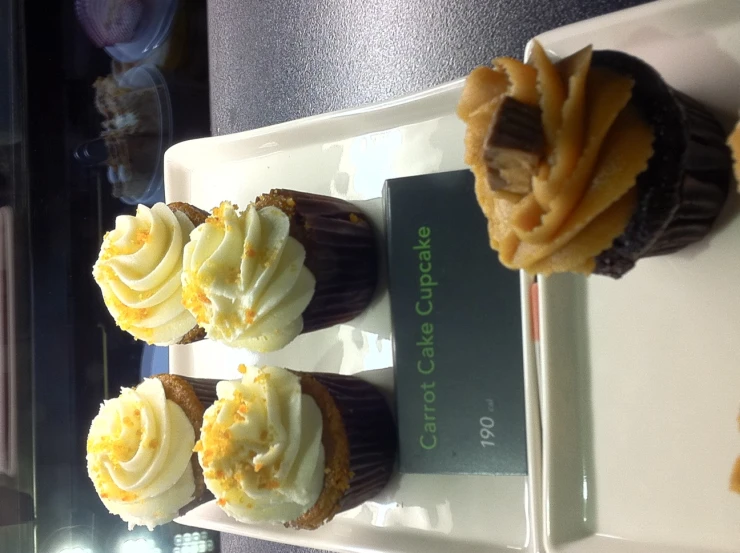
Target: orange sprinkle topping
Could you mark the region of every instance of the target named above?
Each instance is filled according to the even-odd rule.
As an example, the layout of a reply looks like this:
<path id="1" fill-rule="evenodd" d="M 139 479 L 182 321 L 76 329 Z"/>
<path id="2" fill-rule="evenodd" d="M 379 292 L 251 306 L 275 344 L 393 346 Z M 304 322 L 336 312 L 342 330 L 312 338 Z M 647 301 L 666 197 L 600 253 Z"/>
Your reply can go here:
<path id="1" fill-rule="evenodd" d="M 245 364 L 240 364 L 237 369 L 239 373 L 244 374 L 246 374 L 247 370 L 247 368 Z"/>
<path id="2" fill-rule="evenodd" d="M 258 256 L 258 250 L 255 249 L 250 242 L 246 242 L 245 244 L 244 251 L 244 257 L 247 258 L 254 258 Z"/>
<path id="3" fill-rule="evenodd" d="M 126 502 L 132 502 L 138 499 L 138 495 L 130 492 L 123 492 L 122 496 L 120 498 L 121 501 Z"/>
<path id="4" fill-rule="evenodd" d="M 110 266 L 103 264 L 96 264 L 94 268 L 94 276 L 98 282 L 106 282 L 116 280 L 117 276 L 114 270 Z"/>
<path id="5" fill-rule="evenodd" d="M 139 229 L 136 233 L 134 239 L 134 245 L 141 247 L 142 246 L 149 241 L 150 237 L 150 229 Z"/>
<path id="6" fill-rule="evenodd" d="M 253 324 L 256 317 L 256 312 L 252 309 L 247 309 L 245 312 L 245 319 L 247 324 Z"/>
<path id="7" fill-rule="evenodd" d="M 218 498 L 217 504 L 222 507 L 226 505 L 227 501 L 225 498 L 220 498 L 219 500 Z"/>
<path id="8" fill-rule="evenodd" d="M 230 202 L 225 201 L 220 203 L 218 207 L 213 208 L 211 215 L 206 219 L 206 223 L 211 224 L 221 229 L 225 229 L 225 225 L 226 221 L 224 219 L 225 213 L 229 206 L 233 207 L 234 211 L 238 211 L 238 206 L 235 204 L 230 204 Z"/>
<path id="9" fill-rule="evenodd" d="M 261 372 L 255 377 L 254 382 L 257 383 L 265 383 L 269 380 L 270 376 L 269 374 L 263 371 L 259 371 Z"/>
<path id="10" fill-rule="evenodd" d="M 280 482 L 275 479 L 271 479 L 263 483 L 260 483 L 258 486 L 259 489 L 266 489 L 271 490 L 276 489 L 280 487 Z"/>
<path id="11" fill-rule="evenodd" d="M 225 275 L 223 280 L 228 284 L 235 284 L 239 283 L 241 275 L 240 268 L 238 267 L 231 267 Z"/>
<path id="12" fill-rule="evenodd" d="M 194 315 L 199 325 L 207 324 L 208 318 L 207 307 L 211 302 L 202 289 L 199 288 L 195 282 L 187 281 L 184 285 L 182 291 L 182 305 Z"/>

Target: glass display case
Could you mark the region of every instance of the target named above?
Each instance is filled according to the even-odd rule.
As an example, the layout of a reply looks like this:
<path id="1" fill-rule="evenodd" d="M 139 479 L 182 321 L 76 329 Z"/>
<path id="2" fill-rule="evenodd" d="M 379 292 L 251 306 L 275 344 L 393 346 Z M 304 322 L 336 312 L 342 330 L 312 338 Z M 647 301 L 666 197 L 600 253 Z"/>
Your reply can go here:
<path id="1" fill-rule="evenodd" d="M 167 350 L 138 342 L 113 325 L 90 273 L 106 228 L 112 228 L 116 215 L 133 212 L 137 203 L 151 204 L 164 198 L 162 176 L 163 153 L 173 142 L 209 134 L 205 1 L 157 1 L 146 3 L 128 33 L 105 37 L 102 45 L 83 2 L 24 3 L 18 0 L 0 0 L 0 551 L 26 553 L 162 552 L 193 553 L 219 550 L 219 535 L 172 524 L 151 531 L 139 527 L 130 533 L 125 523 L 105 510 L 86 472 L 85 445 L 89 425 L 103 400 L 117 394 L 119 387 L 135 385 L 145 375 L 167 371 Z M 127 92 L 130 101 L 109 102 Z"/>

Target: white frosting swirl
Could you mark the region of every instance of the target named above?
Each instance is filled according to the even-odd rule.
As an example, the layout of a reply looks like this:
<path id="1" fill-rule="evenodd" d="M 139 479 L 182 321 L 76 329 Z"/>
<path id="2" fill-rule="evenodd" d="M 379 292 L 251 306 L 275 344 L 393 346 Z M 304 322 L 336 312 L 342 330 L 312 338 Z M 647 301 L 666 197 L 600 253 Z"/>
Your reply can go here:
<path id="1" fill-rule="evenodd" d="M 163 203 L 157 203 L 150 209 L 143 205 L 139 205 L 135 216 L 123 215 L 117 217 L 115 229 L 105 235 L 98 259 L 93 268 L 93 276 L 102 290 L 105 303 L 118 325 L 135 337 L 151 344 L 166 345 L 175 344 L 196 325 L 195 318 L 183 307 L 181 280 L 183 248 L 194 226 L 187 216 L 179 211 L 174 213 Z"/>
<path id="2" fill-rule="evenodd" d="M 217 386 L 218 401 L 206 410 L 200 442 L 196 446 L 208 489 L 218 498 L 218 503 L 231 517 L 244 522 L 285 522 L 297 519 L 314 505 L 322 490 L 324 477 L 324 449 L 321 441 L 323 425 L 321 411 L 312 397 L 301 394 L 300 378 L 285 369 L 274 367 L 256 368 L 240 366 L 244 376 L 241 381 L 222 381 Z"/>
<path id="3" fill-rule="evenodd" d="M 147 379 L 135 389 L 123 388 L 118 398 L 105 401 L 91 425 L 87 442 L 87 455 L 88 473 L 107 510 L 129 523 L 129 529 L 139 524 L 151 528 L 171 521 L 178 516 L 179 510 L 192 501 L 195 491 L 194 473 L 191 463 L 195 437 L 195 430 L 184 412 L 176 403 L 166 399 L 162 383 L 156 379 Z"/>
<path id="4" fill-rule="evenodd" d="M 206 221 L 192 232 L 190 241 L 185 247 L 182 278 L 184 303 L 207 333 L 208 338 L 234 346 L 261 352 L 274 351 L 283 347 L 297 336 L 303 329 L 302 313 L 313 297 L 316 282 L 310 271 L 304 266 L 305 250 L 297 240 L 289 236 L 290 224 L 288 216 L 276 207 L 268 207 L 258 210 L 252 205 L 242 213 L 237 213 L 237 207 L 224 201 Z"/>

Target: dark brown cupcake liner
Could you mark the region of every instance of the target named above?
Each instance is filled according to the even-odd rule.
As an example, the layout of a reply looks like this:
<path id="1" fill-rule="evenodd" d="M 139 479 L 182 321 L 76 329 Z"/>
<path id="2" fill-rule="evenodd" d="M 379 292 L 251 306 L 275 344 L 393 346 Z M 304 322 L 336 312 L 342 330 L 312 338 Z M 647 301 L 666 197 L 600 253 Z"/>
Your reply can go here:
<path id="1" fill-rule="evenodd" d="M 212 379 L 199 378 L 176 375 L 181 379 L 187 382 L 192 388 L 196 396 L 203 406 L 205 411 L 217 401 L 216 386 L 219 381 L 220 380 Z"/>
<path id="2" fill-rule="evenodd" d="M 174 213 L 179 212 L 183 213 L 190 221 L 196 227 L 203 223 L 209 215 L 207 212 L 190 204 L 182 202 L 173 202 L 166 205 Z M 177 345 L 185 345 L 206 339 L 206 332 L 204 328 L 196 325 L 181 338 Z"/>
<path id="3" fill-rule="evenodd" d="M 314 529 L 331 520 L 337 513 L 351 509 L 376 496 L 387 484 L 393 473 L 397 448 L 397 437 L 395 423 L 388 404 L 382 393 L 371 384 L 356 377 L 323 373 L 294 373 L 301 377 L 302 392 L 314 398 L 322 412 L 324 425 L 322 440 L 326 455 L 325 479 L 322 491 L 316 503 L 303 516 L 285 525 L 305 529 Z"/>
<path id="4" fill-rule="evenodd" d="M 356 507 L 379 493 L 387 484 L 393 473 L 397 449 L 396 425 L 386 398 L 375 386 L 356 377 L 323 373 L 312 373 L 313 377 L 329 391 L 342 416 L 350 451 L 349 462 L 350 478 L 349 487 L 340 501 L 340 512 Z"/>
<path id="5" fill-rule="evenodd" d="M 353 204 L 340 199 L 319 195 L 282 189 L 277 189 L 258 199 L 258 203 L 278 197 L 292 201 L 288 214 L 291 219 L 291 233 L 306 249 L 306 266 L 317 280 L 314 296 L 303 314 L 303 334 L 347 322 L 355 318 L 365 310 L 373 299 L 378 282 L 379 272 L 377 243 L 374 231 L 366 216 Z"/>
<path id="6" fill-rule="evenodd" d="M 675 252 L 705 237 L 721 211 L 729 190 L 731 158 L 723 128 L 711 113 L 700 103 L 667 85 L 657 71 L 643 61 L 622 52 L 610 51 L 594 51 L 592 61 L 593 66 L 603 67 L 632 77 L 635 83 L 631 102 L 654 130 L 653 154 L 646 170 L 638 176 L 636 184 L 638 195 L 637 207 L 624 232 L 614 242 L 611 248 L 597 255 L 595 273 L 619 278 L 632 268 L 638 259 Z"/>
<path id="7" fill-rule="evenodd" d="M 216 399 L 215 389 L 217 380 L 193 378 L 165 373 L 152 376 L 161 382 L 167 399 L 175 402 L 184 412 L 193 427 L 197 441 L 202 425 L 204 412 Z M 206 488 L 202 469 L 197 458 L 197 454 L 193 451 L 191 462 L 195 484 L 195 492 L 191 502 L 181 508 L 178 514 L 182 515 L 196 507 L 214 498 Z"/>

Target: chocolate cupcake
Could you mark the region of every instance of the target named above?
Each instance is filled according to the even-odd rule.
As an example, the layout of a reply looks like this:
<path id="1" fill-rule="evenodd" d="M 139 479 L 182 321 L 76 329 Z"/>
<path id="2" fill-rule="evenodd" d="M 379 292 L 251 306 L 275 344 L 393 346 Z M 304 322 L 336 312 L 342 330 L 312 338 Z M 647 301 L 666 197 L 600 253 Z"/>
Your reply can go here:
<path id="1" fill-rule="evenodd" d="M 625 53 L 584 49 L 555 64 L 547 56 L 539 44 L 534 43 L 530 66 L 511 59 L 495 59 L 493 68 L 478 68 L 469 76 L 457 114 L 467 123 L 466 158 L 476 176 L 476 196 L 489 222 L 489 237 L 504 266 L 536 273 L 572 272 L 595 273 L 620 278 L 641 258 L 674 252 L 705 237 L 721 209 L 728 191 L 730 158 L 721 126 L 703 106 L 667 85 L 651 66 Z"/>
<path id="2" fill-rule="evenodd" d="M 93 268 L 93 277 L 101 289 L 105 304 L 118 326 L 140 340 L 159 345 L 187 344 L 204 338 L 205 332 L 182 304 L 182 286 L 181 281 L 183 250 L 194 228 L 205 220 L 207 214 L 187 204 L 175 203 L 167 205 L 159 203 L 150 208 L 139 205 L 135 216 L 122 215 L 116 218 L 116 228 L 105 235 L 98 259 Z"/>
<path id="3" fill-rule="evenodd" d="M 264 195 L 242 212 L 229 202 L 223 202 L 204 223 L 192 233 L 192 241 L 185 248 L 182 279 L 184 303 L 207 333 L 208 338 L 233 346 L 261 352 L 272 351 L 282 348 L 300 334 L 347 322 L 359 315 L 369 304 L 374 294 L 378 277 L 378 264 L 375 236 L 367 219 L 358 209 L 343 200 L 293 191 L 276 190 Z"/>
<path id="4" fill-rule="evenodd" d="M 217 385 L 218 400 L 206 411 L 200 441 L 196 446 L 208 489 L 216 496 L 218 505 L 233 518 L 246 523 L 272 522 L 299 529 L 315 529 L 329 521 L 338 513 L 361 504 L 382 490 L 392 474 L 396 450 L 395 425 L 386 400 L 373 385 L 354 377 L 321 373 L 296 373 L 276 367 L 255 368 L 240 366 L 244 377 L 239 381 L 224 381 Z"/>
<path id="5" fill-rule="evenodd" d="M 703 105 L 666 84 L 653 68 L 639 59 L 620 52 L 608 51 L 595 51 L 592 65 L 631 77 L 634 81 L 631 103 L 654 131 L 653 151 L 647 169 L 638 176 L 636 185 L 637 193 L 636 206 L 623 233 L 616 238 L 611 248 L 601 253 L 596 259 L 595 273 L 618 278 L 631 269 L 639 258 L 669 254 L 700 240 L 706 236 L 720 212 L 728 194 L 731 170 L 731 158 L 725 143 L 725 133 L 718 121 Z"/>
<path id="6" fill-rule="evenodd" d="M 108 510 L 130 524 L 129 528 L 139 525 L 151 528 L 169 522 L 210 498 L 203 479 L 203 474 L 193 449 L 202 424 L 204 411 L 215 399 L 215 384 L 202 383 L 204 403 L 190 382 L 180 377 L 164 374 L 145 380 L 135 388 L 123 388 L 119 397 L 105 401 L 92 422 L 87 441 L 87 457 L 88 473 L 98 494 Z"/>

